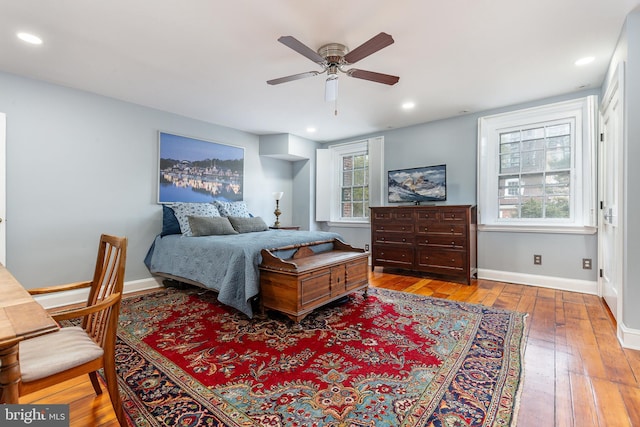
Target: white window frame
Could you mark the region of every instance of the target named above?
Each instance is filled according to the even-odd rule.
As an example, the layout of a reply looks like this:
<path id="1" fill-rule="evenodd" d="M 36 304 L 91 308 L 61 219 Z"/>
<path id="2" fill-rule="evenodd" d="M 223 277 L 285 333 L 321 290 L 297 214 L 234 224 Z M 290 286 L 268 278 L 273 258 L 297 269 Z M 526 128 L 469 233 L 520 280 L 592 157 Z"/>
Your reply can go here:
<path id="1" fill-rule="evenodd" d="M 342 157 L 346 155 L 368 152 L 368 172 L 369 180 L 368 184 L 369 200 L 369 206 L 376 206 L 381 205 L 384 185 L 383 176 L 384 165 L 383 161 L 384 145 L 383 136 L 341 144 L 332 145 L 325 149 L 318 149 L 316 157 L 316 221 L 325 221 L 331 226 L 369 227 L 370 217 L 352 218 L 342 218 L 341 213 L 341 187 Z"/>
<path id="2" fill-rule="evenodd" d="M 504 231 L 591 234 L 596 233 L 596 171 L 597 99 L 596 95 L 587 97 L 483 117 L 478 119 L 478 229 L 484 231 Z M 522 128 L 559 120 L 571 120 L 575 122 L 574 138 L 572 150 L 571 195 L 571 218 L 565 219 L 513 218 L 507 219 L 499 217 L 498 195 L 499 191 L 499 156 L 500 134 L 515 128 Z"/>

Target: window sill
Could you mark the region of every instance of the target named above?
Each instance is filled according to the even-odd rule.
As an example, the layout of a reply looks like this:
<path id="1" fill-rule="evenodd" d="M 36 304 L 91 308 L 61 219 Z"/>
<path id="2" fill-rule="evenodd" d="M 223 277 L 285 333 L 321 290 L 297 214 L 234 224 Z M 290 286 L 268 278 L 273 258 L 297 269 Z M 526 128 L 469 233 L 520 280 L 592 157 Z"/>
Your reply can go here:
<path id="1" fill-rule="evenodd" d="M 360 228 L 369 228 L 370 226 L 370 222 L 366 221 L 330 221 L 326 223 L 331 227 L 339 227 Z"/>
<path id="2" fill-rule="evenodd" d="M 556 226 L 534 225 L 478 225 L 478 231 L 497 232 L 529 233 L 554 234 L 575 234 L 592 235 L 597 233 L 597 227 L 587 226 Z"/>

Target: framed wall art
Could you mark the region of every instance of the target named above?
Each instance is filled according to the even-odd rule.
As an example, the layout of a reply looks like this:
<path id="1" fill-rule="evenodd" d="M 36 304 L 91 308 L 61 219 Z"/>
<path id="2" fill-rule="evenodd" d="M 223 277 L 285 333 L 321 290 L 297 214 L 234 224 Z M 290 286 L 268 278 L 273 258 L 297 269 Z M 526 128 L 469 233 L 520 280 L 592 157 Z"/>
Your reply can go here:
<path id="1" fill-rule="evenodd" d="M 159 132 L 159 168 L 158 203 L 172 203 L 176 202 L 207 203 L 217 200 L 224 201 L 239 201 L 243 199 L 244 148 L 162 132 Z"/>

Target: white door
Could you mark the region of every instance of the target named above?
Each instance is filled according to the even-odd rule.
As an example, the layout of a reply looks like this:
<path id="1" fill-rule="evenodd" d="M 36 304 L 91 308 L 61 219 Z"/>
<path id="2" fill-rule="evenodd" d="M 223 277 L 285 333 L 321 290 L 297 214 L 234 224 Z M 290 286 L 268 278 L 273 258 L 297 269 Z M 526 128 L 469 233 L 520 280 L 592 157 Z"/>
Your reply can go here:
<path id="1" fill-rule="evenodd" d="M 602 296 L 614 317 L 618 320 L 622 313 L 622 296 L 621 275 L 623 262 L 622 251 L 622 209 L 621 204 L 623 200 L 621 196 L 623 172 L 622 152 L 623 136 L 623 106 L 622 99 L 623 69 L 621 64 L 605 96 L 601 108 L 601 136 L 599 144 L 599 193 L 600 207 L 598 240 L 599 260 L 599 288 Z"/>
<path id="2" fill-rule="evenodd" d="M 6 116 L 4 113 L 0 113 L 0 264 L 6 266 L 6 219 L 5 221 L 6 213 Z"/>

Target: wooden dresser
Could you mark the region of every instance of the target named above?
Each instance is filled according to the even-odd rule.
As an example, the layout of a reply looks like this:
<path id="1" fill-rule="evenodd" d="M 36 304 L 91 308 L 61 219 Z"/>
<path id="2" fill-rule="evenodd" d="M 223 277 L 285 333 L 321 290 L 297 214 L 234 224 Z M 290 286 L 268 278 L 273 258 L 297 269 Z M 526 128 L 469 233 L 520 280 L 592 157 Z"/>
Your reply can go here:
<path id="1" fill-rule="evenodd" d="M 442 206 L 419 206 L 371 207 L 371 225 L 372 269 L 378 266 L 409 270 L 427 273 L 470 284 L 471 280 L 477 273 L 476 205 L 446 205 Z"/>

